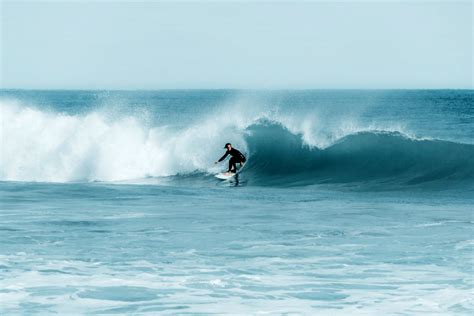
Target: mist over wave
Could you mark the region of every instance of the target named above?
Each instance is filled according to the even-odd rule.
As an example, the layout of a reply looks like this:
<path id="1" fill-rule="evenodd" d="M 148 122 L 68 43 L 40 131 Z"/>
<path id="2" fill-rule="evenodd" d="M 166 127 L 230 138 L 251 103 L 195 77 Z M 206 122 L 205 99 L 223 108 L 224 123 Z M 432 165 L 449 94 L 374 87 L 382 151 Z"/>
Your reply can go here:
<path id="1" fill-rule="evenodd" d="M 75 115 L 43 110 L 16 102 L 0 101 L 2 121 L 1 138 L 2 142 L 0 180 L 7 181 L 70 182 L 79 181 L 117 181 L 139 179 L 150 177 L 185 176 L 201 177 L 223 170 L 223 165 L 215 166 L 211 163 L 223 154 L 223 143 L 230 142 L 248 155 L 248 164 L 243 174 L 251 185 L 304 185 L 320 183 L 346 183 L 375 181 L 410 185 L 438 181 L 466 181 L 472 184 L 474 177 L 474 145 L 431 139 L 418 139 L 411 136 L 399 126 L 375 126 L 371 124 L 362 125 L 348 117 L 323 117 L 313 114 L 304 115 L 237 106 L 231 109 L 232 119 L 227 108 L 197 119 L 193 123 L 178 127 L 171 124 L 156 124 L 134 115 L 123 115 L 102 109 Z"/>

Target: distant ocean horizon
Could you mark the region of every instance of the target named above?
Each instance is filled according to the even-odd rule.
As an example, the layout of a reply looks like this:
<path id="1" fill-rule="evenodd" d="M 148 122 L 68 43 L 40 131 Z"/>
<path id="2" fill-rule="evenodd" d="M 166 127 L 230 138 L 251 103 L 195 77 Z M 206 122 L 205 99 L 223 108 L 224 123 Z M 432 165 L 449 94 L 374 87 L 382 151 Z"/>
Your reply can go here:
<path id="1" fill-rule="evenodd" d="M 1 89 L 0 224 L 0 313 L 229 313 L 246 314 L 269 313 L 296 313 L 326 315 L 371 314 L 472 314 L 474 231 L 474 89 L 286 89 L 43 90 Z M 228 141 L 248 157 L 244 172 L 227 182 L 213 176 L 227 168 L 227 161 L 215 165 Z"/>

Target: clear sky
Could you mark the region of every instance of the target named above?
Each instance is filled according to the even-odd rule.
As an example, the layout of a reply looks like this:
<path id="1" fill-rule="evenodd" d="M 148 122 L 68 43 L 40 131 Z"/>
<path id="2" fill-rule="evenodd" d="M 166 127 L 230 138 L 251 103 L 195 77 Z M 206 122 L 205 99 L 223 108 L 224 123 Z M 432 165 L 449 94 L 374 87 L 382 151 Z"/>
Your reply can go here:
<path id="1" fill-rule="evenodd" d="M 472 18 L 473 6 L 471 1 L 457 2 L 378 1 L 308 2 L 214 2 L 202 1 L 182 2 L 142 1 L 132 2 L 91 1 L 83 2 L 75 1 L 31 2 L 1 0 L 1 87 L 6 88 L 117 89 L 232 88 L 472 88 L 473 58 Z"/>

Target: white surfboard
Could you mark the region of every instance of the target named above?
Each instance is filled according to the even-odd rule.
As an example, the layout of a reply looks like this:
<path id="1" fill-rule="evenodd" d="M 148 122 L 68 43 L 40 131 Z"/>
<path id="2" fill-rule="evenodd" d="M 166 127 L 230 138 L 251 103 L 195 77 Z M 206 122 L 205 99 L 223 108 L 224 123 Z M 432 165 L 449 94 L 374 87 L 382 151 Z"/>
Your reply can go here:
<path id="1" fill-rule="evenodd" d="M 246 164 L 245 162 L 237 171 L 236 173 L 228 172 L 224 172 L 216 174 L 215 177 L 222 180 L 227 180 L 232 178 L 239 174 L 242 170 Z"/>
<path id="2" fill-rule="evenodd" d="M 232 178 L 236 175 L 236 173 L 226 172 L 222 173 L 219 173 L 215 175 L 215 177 L 222 180 L 226 180 Z"/>

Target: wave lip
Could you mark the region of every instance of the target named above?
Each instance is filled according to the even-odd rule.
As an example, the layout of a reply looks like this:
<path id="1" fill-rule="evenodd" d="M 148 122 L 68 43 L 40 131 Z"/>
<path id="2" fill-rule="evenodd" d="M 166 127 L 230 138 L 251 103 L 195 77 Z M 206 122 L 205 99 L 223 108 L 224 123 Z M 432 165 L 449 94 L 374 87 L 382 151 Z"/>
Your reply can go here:
<path id="1" fill-rule="evenodd" d="M 251 156 L 246 172 L 251 183 L 262 185 L 303 185 L 329 183 L 359 183 L 376 182 L 380 184 L 416 185 L 438 182 L 454 182 L 474 184 L 474 145 L 437 140 L 411 138 L 398 132 L 374 131 L 360 132 L 343 137 L 333 144 L 323 149 L 308 146 L 303 143 L 300 136 L 293 134 L 280 124 L 271 122 L 264 122 L 249 127 L 250 135 L 247 140 Z"/>

